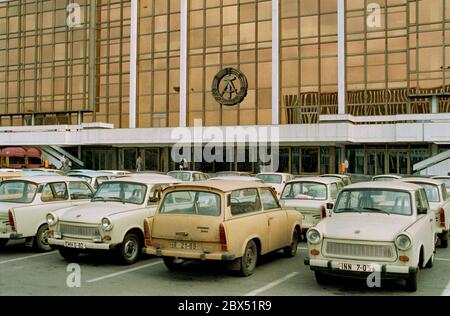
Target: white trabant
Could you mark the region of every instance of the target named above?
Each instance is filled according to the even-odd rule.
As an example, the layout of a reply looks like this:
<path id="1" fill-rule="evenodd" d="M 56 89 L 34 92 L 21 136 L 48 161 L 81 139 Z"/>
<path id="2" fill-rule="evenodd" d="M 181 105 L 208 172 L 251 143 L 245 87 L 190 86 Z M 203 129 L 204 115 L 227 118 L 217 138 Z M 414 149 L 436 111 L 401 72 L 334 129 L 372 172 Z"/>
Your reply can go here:
<path id="1" fill-rule="evenodd" d="M 445 186 L 446 184 L 448 196 L 450 196 L 450 175 L 448 176 L 437 176 L 433 177 L 433 179 L 439 180 L 443 182 L 444 182 Z"/>
<path id="2" fill-rule="evenodd" d="M 445 184 L 441 180 L 424 178 L 406 178 L 401 181 L 409 183 L 413 183 L 420 186 L 424 188 L 432 211 L 434 211 L 435 215 L 436 223 L 436 233 L 439 240 L 441 248 L 447 248 L 448 246 L 450 223 L 450 196 L 448 196 L 447 190 Z"/>
<path id="3" fill-rule="evenodd" d="M 168 175 L 179 180 L 183 182 L 189 182 L 206 181 L 208 178 L 208 176 L 202 172 L 196 171 L 174 170 L 176 171 L 171 171 L 166 175 Z"/>
<path id="4" fill-rule="evenodd" d="M 309 257 L 304 261 L 315 273 L 316 279 L 319 284 L 325 284 L 329 275 L 345 276 L 365 279 L 374 275 L 382 279 L 405 279 L 407 291 L 417 291 L 417 276 L 420 269 L 433 267 L 435 248 L 435 217 L 429 206 L 425 191 L 422 187 L 413 184 L 398 182 L 367 182 L 348 186 L 340 192 L 332 216 L 325 219 L 307 232 L 308 247 Z"/>
<path id="5" fill-rule="evenodd" d="M 280 198 L 284 188 L 286 184 L 290 181 L 294 180 L 295 177 L 293 175 L 286 173 L 275 173 L 263 172 L 265 173 L 260 173 L 255 176 L 260 179 L 265 183 L 270 185 L 274 188 L 277 193 L 277 197 Z"/>
<path id="6" fill-rule="evenodd" d="M 130 176 L 103 182 L 90 203 L 81 207 L 75 207 L 63 209 L 47 214 L 47 221 L 50 228 L 49 244 L 60 251 L 61 256 L 68 260 L 76 260 L 81 252 L 104 251 L 114 251 L 122 264 L 133 264 L 139 259 L 144 241 L 143 223 L 145 218 L 153 216 L 160 199 L 162 190 L 171 185 L 179 182 L 178 180 L 168 176 L 148 177 L 140 176 L 136 177 Z"/>
<path id="7" fill-rule="evenodd" d="M 343 184 L 341 180 L 336 178 L 331 178 L 312 177 L 308 178 L 299 178 L 293 181 L 288 182 L 285 187 L 280 199 L 280 203 L 283 207 L 295 209 L 301 213 L 303 218 L 302 225 L 304 232 L 318 223 L 324 218 L 331 215 L 332 202 L 334 203 L 339 193 L 343 188 Z"/>
<path id="8" fill-rule="evenodd" d="M 373 181 L 377 182 L 386 181 L 395 181 L 403 178 L 402 177 L 397 175 L 386 174 L 388 175 L 378 175 L 373 177 L 372 180 Z"/>
<path id="9" fill-rule="evenodd" d="M 52 250 L 48 242 L 48 226 L 46 220 L 47 212 L 75 205 L 86 204 L 92 198 L 93 190 L 88 183 L 82 180 L 74 178 L 58 176 L 38 176 L 36 177 L 24 177 L 3 181 L 0 185 L 0 247 L 6 245 L 9 240 L 25 240 L 26 244 L 34 248 L 39 251 L 48 251 Z"/>

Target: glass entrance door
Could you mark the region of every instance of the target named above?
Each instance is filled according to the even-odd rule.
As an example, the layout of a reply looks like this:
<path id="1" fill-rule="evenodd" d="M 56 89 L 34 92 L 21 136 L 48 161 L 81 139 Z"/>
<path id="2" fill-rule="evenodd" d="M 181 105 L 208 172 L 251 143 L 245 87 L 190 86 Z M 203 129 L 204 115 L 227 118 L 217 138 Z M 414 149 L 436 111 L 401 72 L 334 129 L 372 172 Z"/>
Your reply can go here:
<path id="1" fill-rule="evenodd" d="M 408 174 L 409 166 L 409 155 L 407 150 L 403 151 L 392 150 L 390 151 L 389 152 L 389 172 L 390 174 L 394 174 L 403 175 Z"/>
<path id="2" fill-rule="evenodd" d="M 385 173 L 385 151 L 377 150 L 368 150 L 367 153 L 367 175 L 375 176 L 376 175 L 380 175 Z"/>

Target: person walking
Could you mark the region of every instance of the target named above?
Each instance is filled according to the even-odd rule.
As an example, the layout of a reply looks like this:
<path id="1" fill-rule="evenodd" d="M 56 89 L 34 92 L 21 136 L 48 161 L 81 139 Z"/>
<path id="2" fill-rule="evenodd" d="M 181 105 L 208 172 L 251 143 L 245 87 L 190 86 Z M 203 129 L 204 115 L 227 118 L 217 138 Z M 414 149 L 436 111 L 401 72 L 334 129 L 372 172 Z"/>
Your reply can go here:
<path id="1" fill-rule="evenodd" d="M 142 172 L 143 170 L 143 161 L 140 154 L 139 154 L 136 160 L 136 172 Z"/>

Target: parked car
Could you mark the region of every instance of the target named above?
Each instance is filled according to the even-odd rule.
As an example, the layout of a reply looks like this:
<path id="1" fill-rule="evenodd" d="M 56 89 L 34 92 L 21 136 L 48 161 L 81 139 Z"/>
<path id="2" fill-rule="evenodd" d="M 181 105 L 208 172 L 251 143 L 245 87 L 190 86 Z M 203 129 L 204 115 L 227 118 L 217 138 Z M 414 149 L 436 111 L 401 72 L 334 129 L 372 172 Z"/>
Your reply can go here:
<path id="1" fill-rule="evenodd" d="M 4 180 L 16 178 L 23 177 L 24 175 L 23 173 L 19 172 L 1 172 L 0 170 L 0 182 Z"/>
<path id="2" fill-rule="evenodd" d="M 280 198 L 284 188 L 287 182 L 294 180 L 295 177 L 293 175 L 286 173 L 260 173 L 255 177 L 261 179 L 264 183 L 269 184 L 274 188 L 277 193 L 277 197 Z"/>
<path id="3" fill-rule="evenodd" d="M 320 177 L 336 179 L 336 178 L 342 180 L 344 184 L 344 186 L 347 186 L 352 184 L 352 181 L 350 176 L 341 174 L 324 174 L 326 175 L 321 175 Z"/>
<path id="4" fill-rule="evenodd" d="M 298 210 L 302 215 L 302 228 L 304 229 L 303 233 L 306 233 L 306 230 L 314 226 L 324 218 L 331 215 L 330 204 L 334 203 L 339 193 L 343 188 L 342 180 L 330 178 L 312 177 L 310 178 L 300 178 L 287 183 L 281 196 L 280 202 L 283 207 L 292 208 Z"/>
<path id="5" fill-rule="evenodd" d="M 411 291 L 417 291 L 417 275 L 420 269 L 433 267 L 435 247 L 435 217 L 429 206 L 424 189 L 416 185 L 402 182 L 368 182 L 355 184 L 342 189 L 333 211 L 333 216 L 325 219 L 307 232 L 309 256 L 305 261 L 315 273 L 316 280 L 320 284 L 326 283 L 328 276 L 333 275 L 366 279 L 373 273 L 379 273 L 380 279 L 406 279 L 406 290 Z"/>
<path id="6" fill-rule="evenodd" d="M 433 179 L 439 180 L 443 182 L 444 182 L 445 186 L 446 184 L 447 190 L 447 194 L 450 198 L 450 176 L 435 176 L 437 177 L 433 177 Z"/>
<path id="7" fill-rule="evenodd" d="M 181 184 L 167 188 L 164 192 L 162 201 L 154 217 L 145 219 L 145 253 L 162 257 L 166 266 L 172 270 L 178 269 L 185 260 L 210 260 L 226 262 L 230 269 L 237 270 L 244 276 L 253 274 L 259 255 L 283 249 L 285 256 L 295 256 L 302 223 L 300 214 L 294 210 L 282 209 L 279 204 L 274 191 L 271 187 L 261 183 L 242 181 L 223 181 L 217 180 L 188 184 Z"/>
<path id="8" fill-rule="evenodd" d="M 168 175 L 179 180 L 183 182 L 187 182 L 206 181 L 208 178 L 208 176 L 202 172 L 196 171 L 184 171 L 179 170 L 181 171 L 172 171 L 168 172 Z"/>
<path id="9" fill-rule="evenodd" d="M 245 177 L 251 176 L 251 173 L 249 172 L 231 171 L 220 171 L 222 172 L 217 172 L 214 177 L 234 177 L 247 176 Z"/>
<path id="10" fill-rule="evenodd" d="M 255 177 L 247 176 L 221 176 L 217 177 L 214 177 L 207 180 L 212 180 L 231 181 L 239 181 L 252 182 L 256 182 L 263 183 L 263 180 L 260 179 Z"/>
<path id="11" fill-rule="evenodd" d="M 24 239 L 28 245 L 40 251 L 50 251 L 51 248 L 48 243 L 48 226 L 46 220 L 46 213 L 69 206 L 86 204 L 92 198 L 93 190 L 88 183 L 80 179 L 57 176 L 40 176 L 38 177 L 25 177 L 3 181 L 0 185 L 0 246 L 4 246 L 10 240 L 15 240 Z"/>
<path id="12" fill-rule="evenodd" d="M 403 177 L 396 175 L 377 175 L 379 176 L 374 176 L 372 179 L 372 181 L 395 181 L 400 179 Z"/>
<path id="13" fill-rule="evenodd" d="M 104 172 L 90 171 L 85 171 L 83 172 L 68 172 L 67 175 L 69 177 L 73 177 L 82 179 L 86 181 L 92 186 L 94 190 L 97 190 L 100 185 L 105 181 L 113 179 L 119 176 L 113 174 L 113 173 Z"/>
<path id="14" fill-rule="evenodd" d="M 90 203 L 79 207 L 71 207 L 48 213 L 47 222 L 51 230 L 49 244 L 58 249 L 62 257 L 70 261 L 77 259 L 80 253 L 95 251 L 113 251 L 123 264 L 133 264 L 138 260 L 141 254 L 144 240 L 143 222 L 146 217 L 153 216 L 160 199 L 162 190 L 168 186 L 180 182 L 171 177 L 161 178 L 138 176 L 140 177 L 123 177 L 108 181 L 102 183 Z"/>
<path id="15" fill-rule="evenodd" d="M 124 176 L 131 175 L 132 173 L 128 171 L 118 170 L 100 170 L 97 172 L 110 173 L 117 176 Z"/>
<path id="16" fill-rule="evenodd" d="M 424 178 L 406 178 L 401 180 L 408 183 L 413 183 L 420 186 L 424 188 L 432 211 L 434 211 L 435 215 L 436 223 L 436 234 L 440 241 L 440 246 L 443 248 L 447 248 L 448 246 L 450 223 L 450 196 L 448 196 L 445 184 L 440 180 Z"/>

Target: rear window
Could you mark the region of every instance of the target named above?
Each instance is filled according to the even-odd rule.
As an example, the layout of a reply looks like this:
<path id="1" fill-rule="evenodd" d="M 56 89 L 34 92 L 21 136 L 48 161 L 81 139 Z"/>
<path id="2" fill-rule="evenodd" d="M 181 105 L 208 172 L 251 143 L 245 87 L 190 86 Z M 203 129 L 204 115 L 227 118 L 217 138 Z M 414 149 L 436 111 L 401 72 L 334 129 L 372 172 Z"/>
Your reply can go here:
<path id="1" fill-rule="evenodd" d="M 316 183 L 314 182 L 297 182 L 293 183 L 287 184 L 283 192 L 281 199 L 284 200 L 288 199 L 311 200 L 327 200 L 327 188 L 325 184 Z"/>
<path id="2" fill-rule="evenodd" d="M 282 176 L 280 175 L 258 174 L 260 175 L 255 176 L 260 179 L 265 183 L 270 184 L 281 184 L 282 182 Z"/>
<path id="3" fill-rule="evenodd" d="M 10 181 L 1 183 L 0 188 L 0 202 L 28 203 L 30 203 L 33 201 L 37 191 L 37 185 L 32 183 L 21 181 Z"/>
<path id="4" fill-rule="evenodd" d="M 159 212 L 161 214 L 179 214 L 188 215 L 211 216 L 220 216 L 221 212 L 221 199 L 219 195 L 211 192 L 193 191 L 176 191 L 167 194 L 162 203 Z"/>

